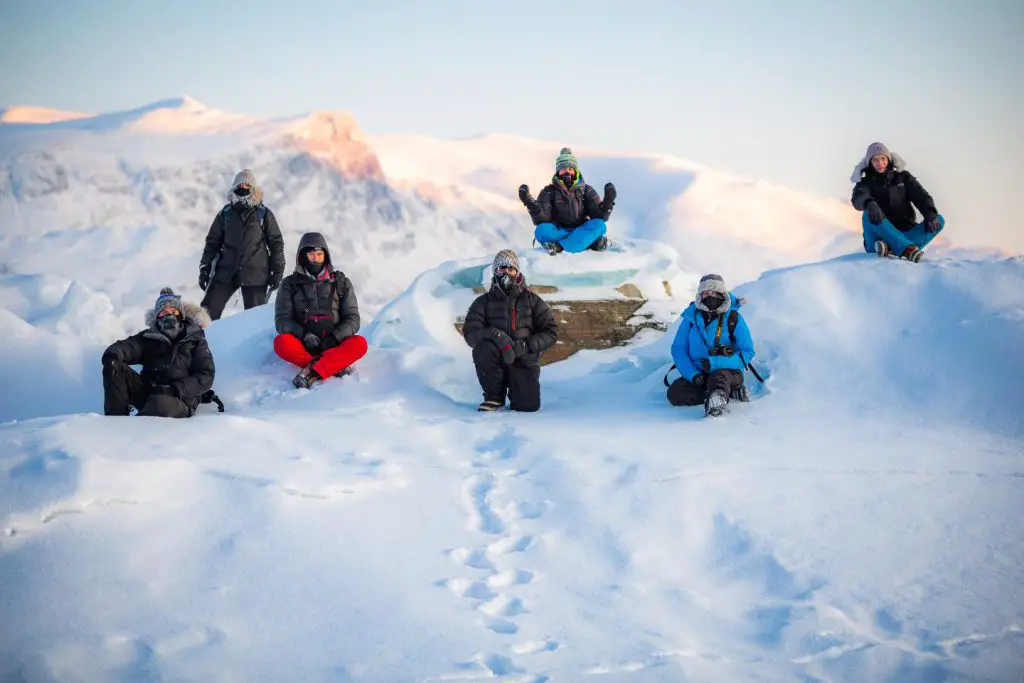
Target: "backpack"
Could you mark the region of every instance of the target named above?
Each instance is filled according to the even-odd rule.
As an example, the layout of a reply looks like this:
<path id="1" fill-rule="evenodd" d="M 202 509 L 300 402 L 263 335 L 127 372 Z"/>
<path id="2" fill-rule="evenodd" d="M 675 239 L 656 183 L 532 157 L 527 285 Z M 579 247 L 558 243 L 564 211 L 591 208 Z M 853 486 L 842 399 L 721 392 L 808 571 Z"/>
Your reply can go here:
<path id="1" fill-rule="evenodd" d="M 739 315 L 737 309 L 731 309 L 727 318 L 726 327 L 728 331 L 731 344 L 734 348 L 736 343 L 735 332 L 738 323 L 738 319 Z M 748 365 L 740 352 L 740 357 L 745 369 L 749 369 L 756 379 L 763 384 L 764 380 L 752 365 Z M 668 379 L 669 373 L 678 366 L 673 363 L 664 376 L 663 381 L 666 387 L 670 386 Z M 721 337 L 722 326 L 720 324 L 715 337 L 716 345 Z M 745 303 L 745 300 L 740 299 L 739 304 Z"/>
<path id="2" fill-rule="evenodd" d="M 265 217 L 267 209 L 262 203 L 257 206 L 258 217 L 261 229 L 265 232 Z M 221 213 L 223 218 L 226 220 L 226 215 L 233 206 L 230 204 L 226 204 L 222 209 Z"/>

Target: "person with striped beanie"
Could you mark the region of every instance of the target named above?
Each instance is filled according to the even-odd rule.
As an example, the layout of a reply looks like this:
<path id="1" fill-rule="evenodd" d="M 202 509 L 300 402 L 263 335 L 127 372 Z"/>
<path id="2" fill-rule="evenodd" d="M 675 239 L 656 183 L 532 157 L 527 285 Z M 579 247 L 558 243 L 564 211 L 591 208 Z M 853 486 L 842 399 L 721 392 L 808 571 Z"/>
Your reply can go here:
<path id="1" fill-rule="evenodd" d="M 604 185 L 604 198 L 599 196 L 596 190 L 585 182 L 577 160 L 570 147 L 563 147 L 555 161 L 555 173 L 550 184 L 545 187 L 534 200 L 527 184 L 519 187 L 519 198 L 527 209 L 535 226 L 535 239 L 553 255 L 563 252 L 578 253 L 588 250 L 602 251 L 608 248 L 607 226 L 617 195 L 615 187 L 610 181 Z"/>

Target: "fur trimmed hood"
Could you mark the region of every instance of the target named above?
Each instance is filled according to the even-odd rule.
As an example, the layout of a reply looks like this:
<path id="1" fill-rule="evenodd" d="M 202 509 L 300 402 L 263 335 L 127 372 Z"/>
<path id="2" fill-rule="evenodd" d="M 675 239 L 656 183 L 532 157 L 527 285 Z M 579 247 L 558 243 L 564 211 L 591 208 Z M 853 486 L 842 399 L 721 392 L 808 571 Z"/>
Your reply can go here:
<path id="1" fill-rule="evenodd" d="M 264 194 L 262 189 L 258 184 L 254 172 L 249 169 L 244 169 L 235 176 L 230 189 L 226 192 L 226 198 L 229 204 L 234 205 L 241 205 L 253 207 L 259 206 L 263 202 Z M 244 197 L 236 195 L 235 191 L 241 184 L 246 184 L 250 186 L 251 190 L 250 194 Z"/>
<path id="2" fill-rule="evenodd" d="M 183 300 L 181 307 L 182 316 L 186 326 L 191 325 L 201 329 L 206 329 L 212 321 L 207 311 L 199 305 L 192 302 L 184 302 Z M 154 309 L 148 309 L 145 314 L 145 324 L 147 328 L 153 328 L 156 320 L 157 311 Z"/>
<path id="3" fill-rule="evenodd" d="M 855 184 L 861 181 L 864 174 L 870 166 L 871 157 L 866 154 L 854 167 L 853 171 L 850 178 L 851 182 Z M 906 169 L 906 163 L 898 154 L 890 151 L 888 155 L 890 160 L 890 165 L 893 170 L 898 172 Z"/>

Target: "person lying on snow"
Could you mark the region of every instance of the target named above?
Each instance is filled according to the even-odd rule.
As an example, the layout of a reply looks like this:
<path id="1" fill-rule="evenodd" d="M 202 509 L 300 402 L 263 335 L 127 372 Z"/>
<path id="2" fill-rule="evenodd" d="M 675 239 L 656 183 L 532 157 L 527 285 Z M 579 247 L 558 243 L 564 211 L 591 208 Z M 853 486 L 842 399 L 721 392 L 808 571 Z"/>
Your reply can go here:
<path id="1" fill-rule="evenodd" d="M 215 217 L 208 232 L 201 260 L 198 284 L 205 293 L 202 303 L 213 320 L 218 320 L 232 295 L 240 288 L 245 310 L 267 303 L 269 293 L 280 285 L 285 267 L 284 242 L 275 214 L 263 204 L 263 191 L 258 187 L 254 173 L 247 168 L 237 174 L 227 195 L 228 203 Z"/>
<path id="2" fill-rule="evenodd" d="M 671 347 L 672 358 L 681 376 L 670 385 L 667 392 L 668 401 L 675 406 L 695 406 L 704 403 L 706 416 L 718 417 L 722 414 L 731 397 L 743 401 L 750 400 L 744 382 L 744 369 L 754 356 L 753 342 L 747 324 L 738 310 L 740 303 L 728 290 L 721 275 L 709 274 L 701 278 L 695 299 L 681 315 L 681 322 Z"/>
<path id="3" fill-rule="evenodd" d="M 280 358 L 303 369 L 292 380 L 297 388 L 309 388 L 326 378 L 347 374 L 354 363 L 366 354 L 368 347 L 366 339 L 356 334 L 360 327 L 360 314 L 352 282 L 340 271 L 334 269 L 325 238 L 317 232 L 303 234 L 298 247 L 294 272 L 282 280 L 275 304 L 275 326 L 278 333 L 273 344 L 275 352 Z"/>
<path id="4" fill-rule="evenodd" d="M 555 163 L 555 174 L 550 184 L 544 188 L 535 200 L 530 194 L 529 187 L 524 184 L 519 187 L 519 197 L 528 210 L 535 227 L 535 237 L 552 255 L 562 252 L 578 253 L 589 249 L 601 252 L 607 248 L 607 221 L 611 214 L 617 194 L 613 183 L 605 183 L 603 201 L 594 188 L 585 183 L 576 158 L 569 147 L 562 149 Z"/>
<path id="5" fill-rule="evenodd" d="M 863 212 L 862 222 L 865 251 L 875 251 L 880 257 L 894 254 L 913 262 L 920 262 L 922 251 L 944 227 L 944 219 L 938 212 L 932 197 L 906 168 L 903 159 L 890 151 L 882 142 L 875 142 L 868 146 L 865 156 L 855 167 L 851 180 L 855 184 L 851 200 L 853 207 Z M 915 205 L 924 218 L 920 224 L 916 220 Z"/>
<path id="6" fill-rule="evenodd" d="M 210 323 L 210 316 L 201 306 L 184 301 L 169 288 L 163 288 L 153 307 L 145 313 L 147 329 L 110 345 L 102 355 L 105 415 L 129 415 L 132 407 L 136 408 L 138 415 L 181 418 L 193 416 L 204 395 L 212 389 L 215 373 L 214 360 L 203 331 Z M 142 365 L 141 374 L 132 369 L 131 365 Z"/>
<path id="7" fill-rule="evenodd" d="M 551 309 L 538 295 L 528 289 L 524 278 L 519 269 L 519 259 L 514 251 L 506 249 L 498 252 L 493 261 L 491 289 L 472 303 L 466 315 L 463 331 L 464 340 L 473 349 L 472 356 L 484 399 L 477 410 L 491 411 L 503 408 L 507 394 L 512 411 L 536 412 L 540 406 L 540 354 L 556 342 L 557 326 Z"/>

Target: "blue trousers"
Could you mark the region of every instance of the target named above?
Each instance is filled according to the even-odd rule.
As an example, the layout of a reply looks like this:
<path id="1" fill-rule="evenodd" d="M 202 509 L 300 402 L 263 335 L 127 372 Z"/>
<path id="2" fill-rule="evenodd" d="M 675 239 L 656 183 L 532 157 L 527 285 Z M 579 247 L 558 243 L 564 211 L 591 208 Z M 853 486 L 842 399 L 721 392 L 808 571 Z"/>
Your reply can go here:
<path id="1" fill-rule="evenodd" d="M 944 227 L 944 219 L 942 215 L 937 216 L 941 227 L 935 234 L 929 234 L 926 230 L 923 223 L 919 223 L 906 232 L 902 232 L 894 227 L 888 219 L 884 219 L 880 225 L 873 225 L 869 220 L 865 211 L 862 218 L 864 241 L 864 247 L 867 252 L 874 252 L 875 241 L 880 240 L 886 243 L 895 255 L 901 255 L 906 248 L 912 244 L 923 250 Z"/>
<path id="2" fill-rule="evenodd" d="M 605 220 L 595 218 L 587 221 L 580 226 L 572 230 L 559 228 L 552 223 L 541 223 L 535 227 L 535 237 L 540 244 L 558 242 L 566 252 L 575 253 L 583 252 L 608 230 Z"/>

